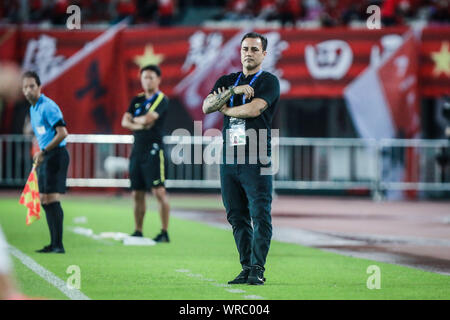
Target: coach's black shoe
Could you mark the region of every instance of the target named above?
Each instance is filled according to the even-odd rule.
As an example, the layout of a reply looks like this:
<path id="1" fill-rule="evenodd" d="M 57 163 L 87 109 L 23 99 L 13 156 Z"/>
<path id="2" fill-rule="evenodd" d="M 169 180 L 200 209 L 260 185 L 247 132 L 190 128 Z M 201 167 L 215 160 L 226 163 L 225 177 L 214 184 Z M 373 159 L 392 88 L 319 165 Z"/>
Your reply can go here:
<path id="1" fill-rule="evenodd" d="M 259 266 L 252 266 L 248 278 L 247 283 L 251 285 L 263 285 L 266 280 L 264 277 L 264 268 L 263 268 Z"/>
<path id="2" fill-rule="evenodd" d="M 34 252 L 41 253 L 48 253 L 52 252 L 52 248 L 53 249 L 51 245 L 47 245 L 49 246 L 46 246 L 43 248 L 39 250 L 37 250 Z"/>
<path id="3" fill-rule="evenodd" d="M 137 230 L 132 234 L 129 236 L 138 237 L 143 237 L 143 233 L 141 231 L 137 231 Z"/>
<path id="4" fill-rule="evenodd" d="M 248 280 L 248 277 L 250 272 L 250 268 L 248 267 L 244 267 L 238 276 L 234 279 L 228 282 L 228 284 L 246 284 Z"/>
<path id="5" fill-rule="evenodd" d="M 171 241 L 170 240 L 167 231 L 161 230 L 161 231 L 153 240 L 156 242 L 163 243 L 163 242 L 167 243 Z"/>

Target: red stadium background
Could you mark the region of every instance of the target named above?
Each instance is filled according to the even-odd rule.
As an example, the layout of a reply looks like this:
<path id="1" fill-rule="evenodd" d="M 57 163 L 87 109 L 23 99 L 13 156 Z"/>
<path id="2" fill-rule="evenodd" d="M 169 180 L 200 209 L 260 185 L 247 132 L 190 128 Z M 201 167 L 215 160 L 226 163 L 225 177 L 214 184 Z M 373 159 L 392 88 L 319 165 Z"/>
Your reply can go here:
<path id="1" fill-rule="evenodd" d="M 38 71 L 44 83 L 43 92 L 53 99 L 61 106 L 71 133 L 127 133 L 120 126 L 120 118 L 126 108 L 131 97 L 141 91 L 138 75 L 140 66 L 150 63 L 160 64 L 163 75 L 161 90 L 171 98 L 180 100 L 194 120 L 205 120 L 204 128 L 221 126 L 220 119 L 216 118 L 205 119 L 201 111 L 201 102 L 220 75 L 240 69 L 239 46 L 242 35 L 249 30 L 227 30 L 200 28 L 128 28 L 117 26 L 106 31 L 37 31 L 20 27 L 0 29 L 0 60 L 14 60 L 26 69 L 31 68 Z M 269 39 L 269 59 L 263 68 L 276 74 L 281 82 L 282 98 L 327 97 L 342 97 L 345 88 L 375 60 L 381 58 L 395 42 L 395 36 L 401 36 L 410 30 L 404 27 L 375 30 L 342 28 L 311 30 L 254 30 L 265 34 Z M 418 63 L 418 96 L 423 97 L 438 97 L 450 93 L 450 72 L 438 68 L 434 55 L 449 52 L 450 27 L 428 28 L 416 33 L 417 52 L 410 52 L 409 58 Z M 12 115 L 11 105 L 5 111 L 2 126 L 6 131 Z"/>

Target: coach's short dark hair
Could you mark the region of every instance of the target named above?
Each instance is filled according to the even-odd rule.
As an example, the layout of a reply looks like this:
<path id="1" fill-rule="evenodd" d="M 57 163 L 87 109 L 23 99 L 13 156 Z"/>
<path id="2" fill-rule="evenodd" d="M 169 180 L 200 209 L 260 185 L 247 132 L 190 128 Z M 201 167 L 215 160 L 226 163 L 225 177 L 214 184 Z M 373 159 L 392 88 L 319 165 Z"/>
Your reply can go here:
<path id="1" fill-rule="evenodd" d="M 161 77 L 161 72 L 160 68 L 156 65 L 149 65 L 142 67 L 140 71 L 140 75 L 142 75 L 143 72 L 147 70 L 153 71 L 159 76 L 157 77 Z"/>
<path id="2" fill-rule="evenodd" d="M 27 78 L 34 78 L 36 82 L 36 83 L 39 87 L 41 84 L 40 78 L 39 77 L 37 73 L 33 71 L 27 71 L 22 75 L 22 79 Z"/>
<path id="3" fill-rule="evenodd" d="M 251 32 L 244 35 L 241 41 L 241 46 L 242 44 L 242 42 L 247 38 L 257 38 L 261 39 L 262 45 L 263 52 L 264 51 L 266 51 L 267 47 L 267 38 L 261 34 L 255 32 Z"/>

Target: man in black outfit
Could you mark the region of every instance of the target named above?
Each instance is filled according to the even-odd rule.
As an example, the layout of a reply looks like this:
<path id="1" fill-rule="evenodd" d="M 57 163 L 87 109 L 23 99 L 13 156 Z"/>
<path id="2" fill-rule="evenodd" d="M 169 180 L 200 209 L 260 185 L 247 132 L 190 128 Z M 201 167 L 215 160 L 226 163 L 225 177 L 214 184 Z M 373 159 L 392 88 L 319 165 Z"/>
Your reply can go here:
<path id="1" fill-rule="evenodd" d="M 122 126 L 132 131 L 134 136 L 134 143 L 130 161 L 129 172 L 134 203 L 135 231 L 132 236 L 142 237 L 143 224 L 146 208 L 145 195 L 147 191 L 151 190 L 158 202 L 162 226 L 162 231 L 153 239 L 157 242 L 169 242 L 168 230 L 169 216 L 169 205 L 164 184 L 165 178 L 165 154 L 163 146 L 163 125 L 168 107 L 168 98 L 159 89 L 159 85 L 161 81 L 161 72 L 159 67 L 155 65 L 149 65 L 142 68 L 140 72 L 140 79 L 144 92 L 133 98 L 127 110 L 122 117 Z"/>
<path id="2" fill-rule="evenodd" d="M 265 281 L 264 275 L 266 258 L 269 250 L 272 233 L 271 216 L 272 188 L 272 175 L 262 173 L 270 167 L 271 147 L 271 125 L 280 93 L 279 82 L 274 75 L 261 69 L 262 63 L 266 55 L 267 39 L 262 35 L 253 32 L 245 35 L 241 42 L 241 62 L 243 66 L 242 72 L 232 73 L 219 78 L 211 92 L 203 102 L 203 110 L 205 114 L 218 111 L 224 114 L 223 137 L 224 142 L 223 159 L 220 169 L 222 197 L 227 214 L 227 219 L 233 228 L 233 234 L 239 254 L 242 267 L 241 273 L 228 284 L 245 284 L 262 285 Z M 251 137 L 252 132 L 257 134 L 256 139 Z"/>

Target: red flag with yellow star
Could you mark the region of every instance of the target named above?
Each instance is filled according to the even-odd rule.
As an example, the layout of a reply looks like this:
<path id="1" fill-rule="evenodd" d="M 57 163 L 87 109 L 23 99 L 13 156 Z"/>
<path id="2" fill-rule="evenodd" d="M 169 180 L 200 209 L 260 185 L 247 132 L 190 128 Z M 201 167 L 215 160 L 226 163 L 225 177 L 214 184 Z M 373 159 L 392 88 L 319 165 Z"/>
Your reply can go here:
<path id="1" fill-rule="evenodd" d="M 19 203 L 27 207 L 28 211 L 26 219 L 26 224 L 29 225 L 40 218 L 40 200 L 38 184 L 36 170 L 35 166 L 33 166 L 26 183 L 20 198 Z"/>

